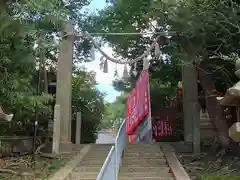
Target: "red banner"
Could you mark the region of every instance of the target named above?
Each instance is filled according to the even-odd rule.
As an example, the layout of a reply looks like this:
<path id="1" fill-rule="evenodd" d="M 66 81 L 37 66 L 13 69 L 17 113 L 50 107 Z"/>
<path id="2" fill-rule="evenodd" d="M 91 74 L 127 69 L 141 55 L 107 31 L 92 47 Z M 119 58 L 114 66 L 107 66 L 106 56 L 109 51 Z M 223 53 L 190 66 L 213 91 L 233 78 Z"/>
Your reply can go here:
<path id="1" fill-rule="evenodd" d="M 172 128 L 167 119 L 163 119 L 155 118 L 153 121 L 153 139 L 157 140 L 161 140 L 162 138 L 167 136 L 171 136 L 173 135 L 173 131 Z"/>
<path id="2" fill-rule="evenodd" d="M 129 95 L 128 98 L 127 102 L 127 106 L 126 111 L 127 109 L 126 116 L 126 131 L 128 135 L 132 134 L 134 133 L 130 133 L 132 130 L 132 128 L 137 120 L 136 102 L 136 91 L 134 88 Z"/>
<path id="3" fill-rule="evenodd" d="M 133 135 L 138 126 L 143 122 L 145 116 L 148 115 L 149 111 L 149 98 L 148 81 L 149 77 L 148 70 L 144 70 L 140 75 L 135 87 L 129 95 L 128 98 L 127 103 L 126 121 L 127 131 L 127 135 Z"/>
<path id="4" fill-rule="evenodd" d="M 135 139 L 136 140 L 134 135 L 130 135 L 129 138 L 129 143 L 135 143 Z"/>

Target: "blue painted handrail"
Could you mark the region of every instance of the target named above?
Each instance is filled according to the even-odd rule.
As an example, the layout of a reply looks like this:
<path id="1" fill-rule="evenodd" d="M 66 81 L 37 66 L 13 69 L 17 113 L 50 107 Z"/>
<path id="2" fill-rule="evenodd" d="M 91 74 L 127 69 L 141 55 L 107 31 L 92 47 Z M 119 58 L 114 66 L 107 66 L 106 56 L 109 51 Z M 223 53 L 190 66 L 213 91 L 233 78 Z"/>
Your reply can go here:
<path id="1" fill-rule="evenodd" d="M 118 176 L 119 170 L 122 164 L 122 157 L 126 144 L 127 137 L 126 132 L 126 123 L 124 119 L 119 129 L 115 140 L 115 144 L 112 147 L 100 171 L 100 172 L 97 177 L 97 180 L 117 180 L 118 178 Z"/>
<path id="2" fill-rule="evenodd" d="M 116 153 L 115 148 L 113 145 L 102 167 L 99 174 L 98 173 L 97 180 L 114 180 L 116 177 L 116 157 L 115 159 Z"/>

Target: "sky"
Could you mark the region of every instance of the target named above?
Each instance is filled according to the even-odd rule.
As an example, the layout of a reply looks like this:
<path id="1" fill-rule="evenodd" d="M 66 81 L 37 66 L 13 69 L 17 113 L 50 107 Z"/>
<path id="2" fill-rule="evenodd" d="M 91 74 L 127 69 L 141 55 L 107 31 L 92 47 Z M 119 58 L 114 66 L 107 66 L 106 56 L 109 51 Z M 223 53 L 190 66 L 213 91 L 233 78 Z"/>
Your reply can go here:
<path id="1" fill-rule="evenodd" d="M 91 62 L 87 63 L 82 63 L 81 65 L 85 66 L 89 71 L 95 71 L 96 73 L 96 79 L 98 83 L 97 88 L 102 92 L 106 93 L 106 95 L 105 100 L 108 102 L 113 102 L 116 98 L 116 97 L 120 95 L 120 92 L 115 91 L 113 87 L 112 86 L 112 80 L 114 80 L 114 73 L 116 69 L 117 68 L 117 70 L 119 74 L 119 76 L 121 76 L 123 72 L 123 65 L 117 65 L 117 67 L 116 66 L 116 64 L 109 61 L 108 62 L 108 73 L 103 73 L 103 72 L 100 68 L 99 64 L 100 64 L 101 53 L 96 51 L 95 56 L 95 60 Z M 91 4 L 87 7 L 82 10 L 84 11 L 88 10 L 91 11 L 96 11 L 96 10 L 104 8 L 106 4 L 105 1 L 106 0 L 92 0 Z M 111 48 L 106 44 L 103 48 L 102 46 L 102 50 L 111 57 L 112 57 L 113 52 Z"/>

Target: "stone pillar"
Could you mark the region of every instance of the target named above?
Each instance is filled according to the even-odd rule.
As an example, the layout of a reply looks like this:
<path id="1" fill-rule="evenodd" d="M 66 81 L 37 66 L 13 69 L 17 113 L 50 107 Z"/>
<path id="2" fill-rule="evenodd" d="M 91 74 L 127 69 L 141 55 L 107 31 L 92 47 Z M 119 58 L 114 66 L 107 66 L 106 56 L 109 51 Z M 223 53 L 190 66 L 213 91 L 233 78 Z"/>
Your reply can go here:
<path id="1" fill-rule="evenodd" d="M 198 102 L 194 102 L 196 103 L 193 103 L 193 152 L 196 154 L 200 153 L 201 150 L 200 143 L 201 138 L 200 133 L 201 129 L 200 122 L 200 106 Z"/>
<path id="2" fill-rule="evenodd" d="M 184 138 L 186 142 L 193 142 L 193 149 L 195 153 L 199 153 L 200 151 L 200 109 L 198 101 L 197 80 L 197 75 L 196 68 L 191 64 L 186 64 L 188 65 L 183 65 L 182 72 L 183 93 L 183 101 L 184 121 Z"/>
<path id="3" fill-rule="evenodd" d="M 190 142 L 194 141 L 193 140 L 193 118 L 195 117 L 194 112 L 193 104 L 198 103 L 197 81 L 197 74 L 196 70 L 194 66 L 190 64 L 186 64 L 188 65 L 183 65 L 182 70 L 182 74 L 183 94 L 183 101 L 184 121 L 184 131 L 185 141 Z"/>
<path id="4" fill-rule="evenodd" d="M 65 33 L 66 33 L 62 40 L 60 44 L 60 50 L 58 59 L 57 76 L 56 102 L 56 104 L 60 105 L 61 128 L 60 129 L 61 136 L 60 141 L 61 139 L 60 151 L 69 151 L 72 146 L 71 145 L 71 117 L 72 111 L 71 113 L 72 83 L 72 78 L 73 56 L 73 50 L 74 36 L 72 36 L 74 33 L 74 28 L 73 23 L 69 21 L 66 26 Z"/>
<path id="5" fill-rule="evenodd" d="M 76 125 L 76 137 L 75 144 L 81 144 L 81 120 L 82 122 L 81 116 L 81 112 L 77 112 Z"/>
<path id="6" fill-rule="evenodd" d="M 60 105 L 55 105 L 54 112 L 53 130 L 53 135 L 52 150 L 53 154 L 59 154 L 60 137 L 60 126 L 61 122 L 60 115 Z"/>
<path id="7" fill-rule="evenodd" d="M 193 140 L 193 133 L 192 126 L 193 128 L 192 116 L 191 112 L 192 106 L 190 98 L 191 94 L 189 94 L 191 90 L 191 84 L 189 80 L 191 75 L 189 70 L 191 70 L 191 66 L 190 68 L 189 65 L 183 65 L 182 68 L 182 78 L 183 96 L 183 104 L 184 122 L 184 140 L 187 142 L 192 142 Z"/>

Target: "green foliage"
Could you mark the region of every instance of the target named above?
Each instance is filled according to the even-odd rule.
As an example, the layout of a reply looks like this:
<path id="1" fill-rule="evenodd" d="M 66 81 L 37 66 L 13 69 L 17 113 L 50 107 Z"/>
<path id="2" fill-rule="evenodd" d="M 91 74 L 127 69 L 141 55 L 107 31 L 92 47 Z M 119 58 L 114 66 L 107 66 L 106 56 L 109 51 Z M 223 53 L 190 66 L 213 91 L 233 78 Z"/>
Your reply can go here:
<path id="1" fill-rule="evenodd" d="M 220 0 L 202 0 L 204 1 L 194 0 L 188 1 L 162 0 L 164 1 L 144 0 L 139 1 L 133 0 L 122 0 L 120 1 L 110 1 L 113 3 L 98 13 L 93 15 L 89 20 L 89 31 L 104 32 L 140 32 L 148 30 L 153 32 L 166 31 L 175 31 L 176 35 L 169 37 L 161 37 L 158 43 L 165 57 L 158 58 L 154 57 L 154 52 L 152 55 L 150 70 L 151 76 L 151 90 L 154 97 L 153 102 L 155 105 L 159 101 L 159 97 L 171 97 L 176 89 L 176 84 L 181 78 L 181 65 L 185 63 L 193 63 L 197 66 L 204 61 L 212 71 L 215 78 L 216 86 L 217 90 L 224 93 L 228 87 L 238 81 L 234 74 L 234 59 L 231 53 L 239 54 L 239 30 L 240 24 L 239 20 L 240 8 L 236 1 Z M 108 41 L 117 54 L 128 59 L 133 59 L 142 54 L 146 49 L 152 43 L 155 36 L 152 37 L 140 35 L 124 36 L 103 36 L 104 41 Z M 132 76 L 128 81 L 118 80 L 114 83 L 117 90 L 122 90 L 127 92 L 135 85 L 131 78 L 137 79 Z M 137 67 L 138 75 L 142 68 L 142 62 L 138 62 Z"/>
<path id="2" fill-rule="evenodd" d="M 81 143 L 94 143 L 97 137 L 97 130 L 99 130 L 100 123 L 103 117 L 103 114 L 105 110 L 104 99 L 104 94 L 103 94 L 96 89 L 96 85 L 95 74 L 94 72 L 87 72 L 83 69 L 84 70 L 78 70 L 74 73 L 72 85 L 72 118 L 74 122 L 76 119 L 77 112 L 81 112 L 82 114 L 82 125 L 81 130 L 82 136 Z"/>
<path id="3" fill-rule="evenodd" d="M 92 32 L 129 32 L 129 33 L 149 31 L 156 32 L 171 31 L 176 32 L 174 36 L 160 37 L 158 43 L 163 55 L 160 57 L 155 57 L 154 52 L 151 52 L 149 69 L 150 75 L 151 100 L 152 108 L 156 111 L 168 99 L 172 98 L 176 93 L 177 82 L 181 79 L 181 66 L 184 64 L 193 64 L 201 74 L 208 74 L 211 76 L 201 76 L 201 84 L 205 83 L 205 93 L 215 92 L 215 87 L 218 92 L 225 93 L 227 89 L 239 80 L 234 73 L 235 55 L 239 55 L 240 39 L 239 33 L 240 31 L 240 23 L 239 19 L 240 13 L 239 1 L 217 0 L 163 0 L 159 1 L 153 0 L 119 0 L 117 1 L 109 1 L 112 3 L 97 14 L 92 15 L 89 19 L 89 25 L 88 30 Z M 103 35 L 103 40 L 111 45 L 116 53 L 124 59 L 134 59 L 143 53 L 152 44 L 157 35 L 149 36 L 137 35 L 115 36 Z M 127 92 L 134 87 L 139 74 L 142 69 L 142 62 L 137 62 L 137 69 L 138 75 L 134 77 L 132 71 L 135 67 L 131 66 L 131 77 L 127 80 L 117 80 L 114 84 L 117 90 Z M 208 109 L 211 116 L 212 120 L 221 118 L 218 122 L 214 122 L 218 132 L 223 132 L 220 127 L 227 130 L 227 126 L 220 123 L 221 119 L 223 123 L 225 118 L 221 116 L 222 112 L 211 107 L 216 106 L 217 101 L 212 104 L 208 102 Z M 222 146 L 225 143 L 221 142 Z"/>
<path id="4" fill-rule="evenodd" d="M 118 97 L 117 98 L 113 103 L 110 103 L 106 104 L 106 112 L 105 112 L 103 120 L 101 122 L 101 128 L 110 128 L 114 127 L 115 128 L 119 128 L 123 119 L 125 118 L 125 109 L 127 98 L 128 93 L 125 93 Z"/>
<path id="5" fill-rule="evenodd" d="M 14 119 L 12 127 L 22 126 L 30 122 L 33 116 L 35 111 L 35 107 L 44 107 L 49 100 L 50 100 L 48 96 L 36 96 L 36 89 L 31 84 L 32 78 L 36 72 L 35 68 L 36 64 L 36 58 L 34 48 L 34 43 L 37 37 L 33 33 L 33 23 L 30 21 L 28 21 L 28 17 L 19 15 L 23 12 L 20 12 L 25 4 L 12 3 L 8 4 L 1 5 L 0 18 L 2 23 L 0 33 L 0 40 L 1 48 L 0 52 L 1 56 L 0 60 L 1 74 L 2 74 L 0 82 L 1 86 L 0 95 L 0 103 L 3 108 L 5 112 L 10 112 L 15 114 Z M 16 18 L 18 14 L 20 17 Z"/>
<path id="6" fill-rule="evenodd" d="M 56 67 L 60 36 L 64 28 L 65 23 L 70 19 L 77 25 L 78 29 L 83 29 L 87 22 L 85 16 L 87 13 L 81 13 L 80 11 L 84 6 L 89 4 L 90 0 L 42 0 L 36 1 L 32 0 L 24 1 L 15 1 L 5 0 L 0 2 L 0 71 L 1 75 L 0 82 L 0 104 L 6 113 L 14 113 L 14 119 L 10 126 L 10 131 L 0 131 L 4 135 L 8 134 L 29 135 L 28 129 L 31 134 L 32 128 L 32 123 L 35 117 L 35 107 L 39 109 L 40 122 L 46 115 L 48 121 L 52 116 L 52 109 L 51 105 L 54 97 L 44 94 L 37 95 L 36 86 L 38 79 L 36 66 L 39 64 L 41 52 L 46 58 L 46 66 L 55 77 L 56 71 Z M 103 94 L 97 91 L 96 86 L 95 77 L 93 73 L 87 73 L 85 69 L 81 71 L 76 71 L 73 80 L 73 117 L 75 118 L 77 111 L 82 110 L 83 114 L 83 142 L 93 142 L 95 139 L 96 131 L 99 125 L 104 109 Z M 84 56 L 89 56 L 89 43 L 84 41 L 75 42 L 74 63 L 83 61 Z M 76 70 L 76 63 L 74 67 Z"/>

